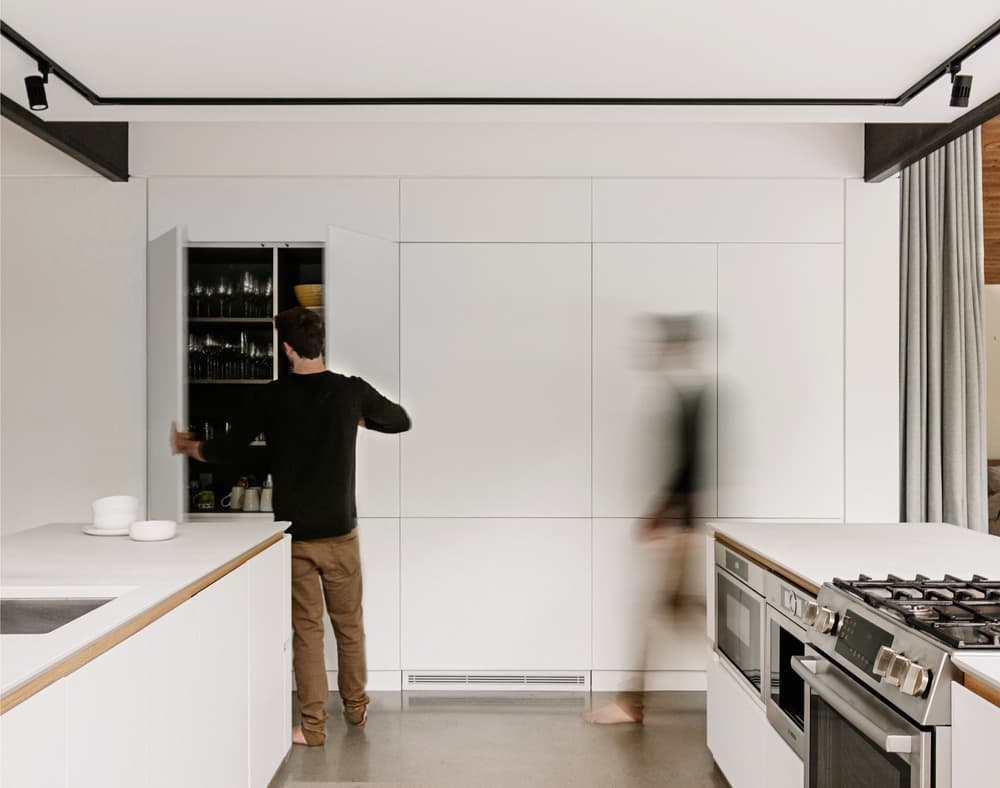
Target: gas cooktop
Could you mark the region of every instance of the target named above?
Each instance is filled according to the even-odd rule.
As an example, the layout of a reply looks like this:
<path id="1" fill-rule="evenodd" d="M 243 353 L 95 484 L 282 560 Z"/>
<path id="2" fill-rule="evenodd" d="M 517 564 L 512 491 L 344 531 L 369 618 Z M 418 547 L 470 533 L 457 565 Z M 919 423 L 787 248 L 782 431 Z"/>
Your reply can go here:
<path id="1" fill-rule="evenodd" d="M 910 580 L 891 575 L 883 580 L 876 580 L 861 574 L 857 580 L 834 579 L 835 586 L 859 598 L 869 605 L 903 621 L 914 629 L 928 634 L 954 649 L 1000 649 L 1000 582 L 975 575 L 969 581 L 946 574 L 943 580 L 933 580 L 921 574 Z"/>

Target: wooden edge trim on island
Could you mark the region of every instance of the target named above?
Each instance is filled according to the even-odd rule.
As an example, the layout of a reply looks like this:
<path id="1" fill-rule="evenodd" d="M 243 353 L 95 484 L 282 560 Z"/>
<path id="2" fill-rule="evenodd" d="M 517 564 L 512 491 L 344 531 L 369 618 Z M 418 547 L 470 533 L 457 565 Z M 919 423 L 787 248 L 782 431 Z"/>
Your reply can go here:
<path id="1" fill-rule="evenodd" d="M 753 561 L 797 586 L 801 589 L 810 593 L 814 596 L 818 595 L 819 588 L 813 584 L 783 568 L 766 558 L 754 552 L 734 541 L 729 537 L 716 531 L 714 535 L 716 540 L 736 552 Z"/>
<path id="2" fill-rule="evenodd" d="M 277 533 L 152 607 L 53 665 L 42 673 L 0 697 L 0 715 L 4 714 L 47 687 L 77 670 L 151 624 L 270 547 L 282 541 L 284 533 Z"/>
<path id="3" fill-rule="evenodd" d="M 1000 691 L 986 682 L 968 673 L 963 673 L 962 685 L 967 689 L 995 706 L 1000 707 Z"/>

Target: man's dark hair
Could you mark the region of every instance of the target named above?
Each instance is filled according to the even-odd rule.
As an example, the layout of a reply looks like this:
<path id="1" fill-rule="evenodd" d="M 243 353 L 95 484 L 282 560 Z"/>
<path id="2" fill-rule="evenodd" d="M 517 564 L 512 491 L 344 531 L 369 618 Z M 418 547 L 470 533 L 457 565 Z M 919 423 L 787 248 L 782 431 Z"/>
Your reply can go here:
<path id="1" fill-rule="evenodd" d="M 279 342 L 287 342 L 298 355 L 305 359 L 313 359 L 319 357 L 323 352 L 325 341 L 325 331 L 323 318 L 319 313 L 300 306 L 297 306 L 283 311 L 274 316 L 274 321 L 278 335 Z"/>

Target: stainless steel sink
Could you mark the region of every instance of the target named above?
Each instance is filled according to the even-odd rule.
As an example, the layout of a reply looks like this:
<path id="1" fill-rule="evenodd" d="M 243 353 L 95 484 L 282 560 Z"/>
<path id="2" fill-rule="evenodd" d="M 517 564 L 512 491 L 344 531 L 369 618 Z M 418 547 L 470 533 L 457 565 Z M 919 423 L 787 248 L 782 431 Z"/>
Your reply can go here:
<path id="1" fill-rule="evenodd" d="M 117 597 L 91 598 L 50 598 L 0 598 L 0 634 L 43 634 L 51 632 L 66 624 L 111 601 Z"/>

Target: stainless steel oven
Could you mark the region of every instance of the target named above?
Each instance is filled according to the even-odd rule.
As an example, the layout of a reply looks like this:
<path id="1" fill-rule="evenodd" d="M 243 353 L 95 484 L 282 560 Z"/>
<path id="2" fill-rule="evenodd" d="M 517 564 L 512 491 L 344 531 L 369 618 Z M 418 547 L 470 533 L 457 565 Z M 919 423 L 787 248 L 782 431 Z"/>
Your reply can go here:
<path id="1" fill-rule="evenodd" d="M 767 592 L 764 695 L 768 722 L 800 757 L 804 758 L 805 744 L 804 740 L 806 689 L 805 681 L 793 670 L 792 658 L 804 656 L 807 642 L 806 630 L 802 624 L 802 617 L 808 603 L 815 600 L 814 596 L 770 572 L 766 577 Z"/>
<path id="2" fill-rule="evenodd" d="M 766 609 L 765 571 L 757 564 L 720 543 L 715 542 L 716 616 L 715 649 L 743 678 L 749 690 L 763 700 L 764 632 Z"/>
<path id="3" fill-rule="evenodd" d="M 792 658 L 793 671 L 804 681 L 806 689 L 805 718 L 805 788 L 940 788 L 944 783 L 935 780 L 934 755 L 936 745 L 939 752 L 951 752 L 934 737 L 950 737 L 950 727 L 922 728 L 897 712 L 885 701 L 864 687 L 849 674 L 811 647 L 807 647 L 806 654 Z M 943 773 L 942 764 L 937 764 L 939 775 Z"/>

